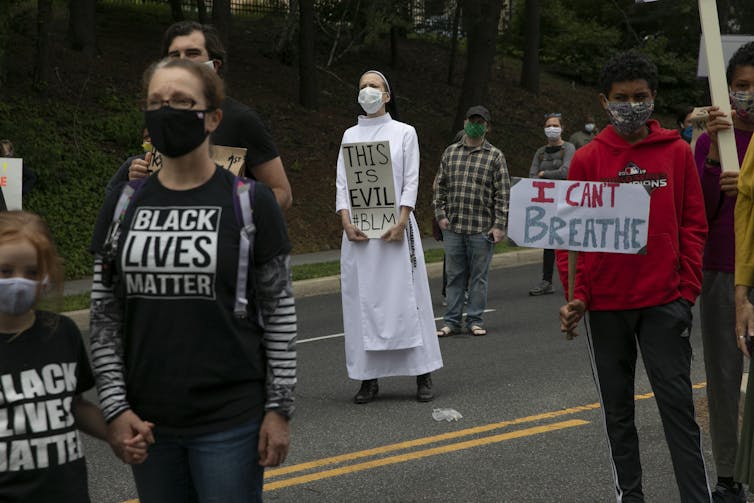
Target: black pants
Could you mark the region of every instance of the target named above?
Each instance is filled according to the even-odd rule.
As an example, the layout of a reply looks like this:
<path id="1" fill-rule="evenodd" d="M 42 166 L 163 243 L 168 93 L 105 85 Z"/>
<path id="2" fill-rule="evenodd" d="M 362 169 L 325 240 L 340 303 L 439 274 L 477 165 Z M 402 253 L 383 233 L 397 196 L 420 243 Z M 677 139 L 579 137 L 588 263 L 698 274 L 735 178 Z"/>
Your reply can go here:
<path id="1" fill-rule="evenodd" d="M 595 370 L 595 380 L 601 397 L 613 464 L 618 502 L 644 502 L 638 436 L 634 421 L 634 381 L 638 343 L 651 386 L 655 395 L 680 492 L 681 503 L 709 503 L 711 499 L 701 447 L 700 431 L 695 419 L 690 373 L 692 351 L 689 339 L 692 318 L 691 309 L 686 301 L 680 299 L 668 304 L 635 310 L 615 311 L 596 311 L 588 313 L 591 330 L 589 340 Z"/>
<path id="2" fill-rule="evenodd" d="M 553 274 L 554 270 L 555 254 L 555 250 L 551 249 L 543 249 L 543 256 L 542 279 L 545 281 L 552 283 Z"/>

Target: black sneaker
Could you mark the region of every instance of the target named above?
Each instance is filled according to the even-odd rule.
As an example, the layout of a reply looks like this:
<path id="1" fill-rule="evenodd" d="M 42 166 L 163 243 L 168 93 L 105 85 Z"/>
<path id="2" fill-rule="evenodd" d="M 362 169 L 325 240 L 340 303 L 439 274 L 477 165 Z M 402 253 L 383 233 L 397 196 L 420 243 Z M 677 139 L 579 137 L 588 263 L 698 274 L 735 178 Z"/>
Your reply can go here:
<path id="1" fill-rule="evenodd" d="M 377 379 L 371 379 L 362 381 L 361 388 L 355 396 L 353 401 L 357 404 L 365 404 L 370 402 L 374 400 L 377 395 L 379 390 L 378 381 Z"/>
<path id="2" fill-rule="evenodd" d="M 543 280 L 535 287 L 530 290 L 529 293 L 530 296 L 538 296 L 548 294 L 554 294 L 554 289 L 552 283 L 548 281 Z"/>
<path id="3" fill-rule="evenodd" d="M 430 372 L 425 374 L 420 375 L 416 377 L 417 385 L 417 401 L 422 402 L 428 402 L 433 400 L 434 396 L 432 390 L 432 382 Z"/>
<path id="4" fill-rule="evenodd" d="M 721 484 L 717 484 L 712 494 L 713 503 L 746 503 L 746 493 L 741 483 L 735 483 L 733 488 L 731 488 Z"/>

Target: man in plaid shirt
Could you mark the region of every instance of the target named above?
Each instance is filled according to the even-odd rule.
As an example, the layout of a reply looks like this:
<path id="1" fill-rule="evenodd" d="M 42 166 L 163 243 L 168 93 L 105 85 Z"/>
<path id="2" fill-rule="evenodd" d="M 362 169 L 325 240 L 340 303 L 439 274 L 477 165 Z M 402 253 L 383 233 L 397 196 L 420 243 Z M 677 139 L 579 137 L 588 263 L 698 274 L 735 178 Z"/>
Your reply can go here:
<path id="1" fill-rule="evenodd" d="M 463 331 L 462 316 L 465 286 L 469 286 L 466 326 L 471 333 L 478 336 L 487 335 L 482 316 L 487 304 L 488 271 L 495 244 L 506 238 L 510 182 L 506 163 L 503 153 L 484 138 L 490 127 L 490 113 L 484 106 L 473 106 L 467 111 L 463 137 L 446 148 L 434 184 L 434 206 L 436 219 L 443 232 L 447 279 L 447 309 L 444 318 L 444 326 L 436 333 L 440 337 L 449 336 Z"/>

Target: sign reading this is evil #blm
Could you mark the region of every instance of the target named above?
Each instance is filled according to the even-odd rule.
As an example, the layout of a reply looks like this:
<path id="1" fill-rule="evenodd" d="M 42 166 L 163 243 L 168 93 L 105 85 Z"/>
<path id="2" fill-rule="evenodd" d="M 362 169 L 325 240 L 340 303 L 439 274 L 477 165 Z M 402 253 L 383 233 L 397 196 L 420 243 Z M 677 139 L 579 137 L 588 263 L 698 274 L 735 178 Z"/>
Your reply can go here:
<path id="1" fill-rule="evenodd" d="M 647 241 L 649 218 L 650 196 L 645 187 L 637 184 L 577 181 L 562 181 L 535 179 L 520 179 L 511 188 L 508 235 L 518 246 L 591 252 L 604 252 L 633 254 L 642 253 Z"/>
<path id="2" fill-rule="evenodd" d="M 353 224 L 370 238 L 379 238 L 391 227 L 396 224 L 395 191 L 389 143 L 388 141 L 370 142 L 342 144 L 342 153 L 345 167 L 351 218 Z"/>

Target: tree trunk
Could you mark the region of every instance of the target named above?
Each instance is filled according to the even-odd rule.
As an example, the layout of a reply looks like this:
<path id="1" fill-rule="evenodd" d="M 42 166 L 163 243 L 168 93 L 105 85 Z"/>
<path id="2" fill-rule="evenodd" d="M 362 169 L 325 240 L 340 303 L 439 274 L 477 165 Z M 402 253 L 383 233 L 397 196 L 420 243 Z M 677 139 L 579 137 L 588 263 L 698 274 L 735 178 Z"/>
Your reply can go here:
<path id="1" fill-rule="evenodd" d="M 8 59 L 8 42 L 10 38 L 10 25 L 9 21 L 10 15 L 10 7 L 8 2 L 0 2 L 0 84 L 4 83 L 7 77 Z"/>
<path id="2" fill-rule="evenodd" d="M 49 60 L 49 33 L 52 20 L 53 0 L 38 0 L 37 4 L 38 8 L 37 17 L 37 32 L 36 49 L 34 71 L 34 80 L 35 86 L 49 82 L 50 67 Z"/>
<path id="3" fill-rule="evenodd" d="M 95 56 L 97 50 L 96 37 L 96 0 L 70 0 L 69 5 L 69 19 L 68 36 L 70 47 L 75 50 L 83 52 L 86 56 L 91 57 Z"/>
<path id="4" fill-rule="evenodd" d="M 729 27 L 730 13 L 731 5 L 729 0 L 717 0 L 717 5 L 719 26 L 721 34 L 729 33 Z"/>
<path id="5" fill-rule="evenodd" d="M 299 92 L 301 105 L 308 109 L 315 109 L 317 106 L 317 85 L 315 61 L 314 1 L 315 0 L 299 0 L 299 7 Z"/>
<path id="6" fill-rule="evenodd" d="M 208 20 L 206 4 L 205 0 L 197 0 L 197 9 L 199 22 L 202 24 L 207 24 Z"/>
<path id="7" fill-rule="evenodd" d="M 185 19 L 182 9 L 182 0 L 169 0 L 170 5 L 171 9 L 171 15 L 174 22 L 181 21 Z"/>
<path id="8" fill-rule="evenodd" d="M 452 86 L 453 82 L 453 78 L 455 71 L 455 62 L 457 53 L 458 41 L 458 32 L 462 6 L 462 0 L 456 0 L 453 21 L 451 43 L 449 59 L 447 84 Z"/>
<path id="9" fill-rule="evenodd" d="M 539 78 L 540 70 L 539 65 L 540 21 L 541 9 L 540 0 L 526 0 L 524 19 L 525 25 L 524 29 L 525 33 L 524 48 L 521 76 L 521 87 L 530 92 L 539 95 Z"/>
<path id="10" fill-rule="evenodd" d="M 217 30 L 223 44 L 227 50 L 230 36 L 231 24 L 231 7 L 230 0 L 213 0 L 212 23 Z"/>
<path id="11" fill-rule="evenodd" d="M 299 4 L 298 0 L 290 0 L 289 5 L 289 11 L 286 17 L 285 23 L 275 48 L 275 52 L 279 61 L 287 65 L 292 65 L 296 60 L 299 40 L 298 31 L 300 21 L 299 10 Z"/>
<path id="12" fill-rule="evenodd" d="M 485 105 L 496 49 L 497 30 L 502 6 L 502 2 L 498 0 L 475 0 L 464 3 L 464 25 L 467 38 L 467 60 L 462 91 L 451 133 L 455 133 L 462 125 L 467 108 L 474 105 Z"/>

